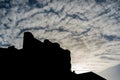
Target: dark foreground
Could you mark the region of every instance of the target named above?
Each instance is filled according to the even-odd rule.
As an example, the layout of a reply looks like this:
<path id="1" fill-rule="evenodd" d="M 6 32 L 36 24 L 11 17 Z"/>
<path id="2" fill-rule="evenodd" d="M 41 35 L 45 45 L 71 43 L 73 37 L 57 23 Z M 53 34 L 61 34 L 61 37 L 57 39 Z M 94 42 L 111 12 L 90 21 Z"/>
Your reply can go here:
<path id="1" fill-rule="evenodd" d="M 33 35 L 29 32 L 25 32 L 24 34 L 23 49 L 17 49 L 13 47 L 15 46 L 11 46 L 7 48 L 0 48 L 0 56 L 2 56 L 0 60 L 1 64 L 0 70 L 2 71 L 0 72 L 2 77 L 4 76 L 10 79 L 30 79 L 34 80 L 38 79 L 43 80 L 107 80 L 92 72 L 90 72 L 82 74 L 75 74 L 75 73 L 71 71 L 71 61 L 70 52 L 71 51 L 62 49 L 58 43 L 53 43 L 48 40 L 44 40 L 44 42 L 40 42 L 39 40 L 35 39 Z M 4 60 L 3 58 L 4 56 Z"/>

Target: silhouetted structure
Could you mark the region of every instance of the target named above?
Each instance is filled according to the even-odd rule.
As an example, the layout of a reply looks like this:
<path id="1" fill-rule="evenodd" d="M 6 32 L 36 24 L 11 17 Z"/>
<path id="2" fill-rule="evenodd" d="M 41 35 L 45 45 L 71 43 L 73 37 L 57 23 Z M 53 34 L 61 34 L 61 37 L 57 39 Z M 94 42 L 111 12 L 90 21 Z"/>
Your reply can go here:
<path id="1" fill-rule="evenodd" d="M 11 72 L 14 72 L 14 76 L 18 76 L 19 78 L 21 77 L 25 79 L 25 78 L 34 79 L 39 79 L 48 80 L 46 79 L 55 80 L 105 80 L 105 79 L 92 72 L 81 74 L 76 74 L 73 72 L 71 72 L 71 61 L 70 52 L 71 51 L 62 49 L 58 43 L 53 43 L 48 40 L 43 41 L 45 42 L 40 42 L 39 40 L 35 39 L 33 35 L 29 32 L 25 32 L 24 35 L 23 45 L 23 49 L 17 50 L 19 49 L 14 48 L 14 46 L 13 46 L 6 48 L 1 48 L 0 51 L 0 56 L 3 56 L 8 57 L 13 59 L 14 60 L 8 59 L 10 60 L 6 61 L 7 67 L 10 67 L 5 69 L 5 72 L 6 70 L 8 74 L 11 74 Z M 23 57 L 20 57 L 21 56 Z"/>

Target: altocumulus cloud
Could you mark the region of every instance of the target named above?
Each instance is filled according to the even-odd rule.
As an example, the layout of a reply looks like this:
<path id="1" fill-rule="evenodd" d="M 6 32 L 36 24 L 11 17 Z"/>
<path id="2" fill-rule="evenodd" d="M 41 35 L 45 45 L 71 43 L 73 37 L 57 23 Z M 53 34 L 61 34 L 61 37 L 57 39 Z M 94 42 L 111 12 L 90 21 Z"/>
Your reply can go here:
<path id="1" fill-rule="evenodd" d="M 120 59 L 120 34 L 120 26 L 119 28 L 120 22 L 120 0 L 0 0 L 0 46 L 3 47 L 7 47 L 11 45 L 15 45 L 17 49 L 22 47 L 22 43 L 23 33 L 27 31 L 31 31 L 35 36 L 38 40 L 50 39 L 51 41 L 60 43 L 62 47 L 71 50 L 72 54 L 71 53 L 72 61 L 72 69 L 77 71 L 80 72 L 88 71 L 92 70 L 98 72 L 115 64 L 119 64 L 120 62 L 119 57 Z"/>

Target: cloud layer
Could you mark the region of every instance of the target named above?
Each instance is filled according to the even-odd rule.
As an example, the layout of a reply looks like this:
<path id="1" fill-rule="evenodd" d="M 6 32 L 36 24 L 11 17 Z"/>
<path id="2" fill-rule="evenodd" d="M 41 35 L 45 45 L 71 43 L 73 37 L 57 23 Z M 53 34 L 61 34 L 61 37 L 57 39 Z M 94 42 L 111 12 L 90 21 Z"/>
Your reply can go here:
<path id="1" fill-rule="evenodd" d="M 3 47 L 7 47 L 11 45 L 15 45 L 17 49 L 18 48 L 22 48 L 22 43 L 23 33 L 27 31 L 31 31 L 35 36 L 38 40 L 50 39 L 51 41 L 60 43 L 62 47 L 71 50 L 72 54 L 71 53 L 72 61 L 72 69 L 77 71 L 80 72 L 88 71 L 92 70 L 97 72 L 109 67 L 112 65 L 120 63 L 120 32 L 120 26 L 119 28 L 120 22 L 120 0 L 0 0 L 0 46 Z"/>

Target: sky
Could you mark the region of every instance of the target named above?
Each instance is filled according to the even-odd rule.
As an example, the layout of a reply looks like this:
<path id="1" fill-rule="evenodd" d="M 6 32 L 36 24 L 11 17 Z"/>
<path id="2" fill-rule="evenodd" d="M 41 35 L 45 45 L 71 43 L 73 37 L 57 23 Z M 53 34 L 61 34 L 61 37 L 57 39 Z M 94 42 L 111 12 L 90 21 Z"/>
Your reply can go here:
<path id="1" fill-rule="evenodd" d="M 97 73 L 108 80 L 119 80 L 120 78 L 120 74 L 119 76 L 120 72 L 120 65 L 117 65 L 113 66 L 99 73 Z"/>
<path id="2" fill-rule="evenodd" d="M 36 38 L 42 41 L 45 39 L 48 39 L 53 42 L 58 42 L 61 46 L 61 47 L 65 49 L 69 49 L 71 51 L 71 55 L 72 71 L 75 70 L 76 73 L 81 73 L 91 71 L 97 72 L 101 72 L 110 67 L 115 65 L 120 64 L 120 11 L 120 0 L 0 0 L 0 47 L 6 47 L 10 46 L 15 45 L 15 47 L 19 49 L 22 48 L 23 42 L 23 33 L 28 31 L 32 32 L 35 37 Z"/>

